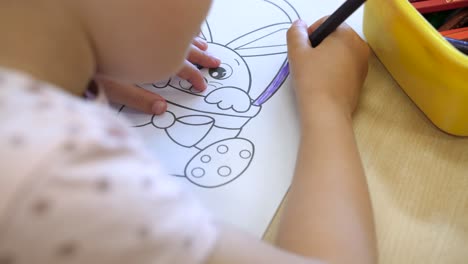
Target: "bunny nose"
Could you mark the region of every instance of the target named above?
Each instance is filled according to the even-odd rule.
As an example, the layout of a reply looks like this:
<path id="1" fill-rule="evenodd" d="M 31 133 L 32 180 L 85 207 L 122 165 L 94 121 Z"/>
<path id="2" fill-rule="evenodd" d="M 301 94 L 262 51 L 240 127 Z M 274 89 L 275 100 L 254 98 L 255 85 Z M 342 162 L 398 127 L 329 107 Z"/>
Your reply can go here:
<path id="1" fill-rule="evenodd" d="M 193 85 L 189 82 L 187 80 L 183 80 L 183 79 L 179 81 L 179 86 L 184 89 L 189 90 L 193 88 Z M 208 84 L 208 79 L 205 77 L 203 77 L 203 78 L 206 84 L 207 82 Z"/>
<path id="2" fill-rule="evenodd" d="M 182 80 L 184 79 L 180 80 L 179 84 L 181 88 L 188 90 L 190 90 L 191 89 L 193 85 L 189 82 L 186 80 Z"/>

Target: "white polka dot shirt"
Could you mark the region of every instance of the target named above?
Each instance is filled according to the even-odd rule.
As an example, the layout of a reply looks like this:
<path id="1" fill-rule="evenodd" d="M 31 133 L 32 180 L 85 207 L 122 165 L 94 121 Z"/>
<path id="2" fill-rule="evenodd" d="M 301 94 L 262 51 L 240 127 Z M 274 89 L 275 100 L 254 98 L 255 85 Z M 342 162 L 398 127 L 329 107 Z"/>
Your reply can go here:
<path id="1" fill-rule="evenodd" d="M 84 264 L 129 264 L 204 263 L 215 244 L 217 233 L 216 227 L 209 215 L 194 198 L 172 182 L 170 177 L 163 174 L 159 165 L 145 150 L 138 137 L 104 105 L 75 98 L 53 87 L 16 72 L 0 69 L 0 264 L 53 264 L 57 263 Z"/>

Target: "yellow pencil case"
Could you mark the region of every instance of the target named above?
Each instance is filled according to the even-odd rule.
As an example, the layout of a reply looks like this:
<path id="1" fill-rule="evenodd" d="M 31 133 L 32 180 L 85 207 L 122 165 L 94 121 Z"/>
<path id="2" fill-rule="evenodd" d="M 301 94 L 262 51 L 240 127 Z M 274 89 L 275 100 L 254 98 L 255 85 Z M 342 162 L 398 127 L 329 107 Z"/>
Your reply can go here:
<path id="1" fill-rule="evenodd" d="M 468 56 L 460 52 L 444 39 L 436 29 L 406 0 L 368 0 L 365 6 L 364 17 L 364 32 L 368 42 L 376 54 L 402 88 L 415 103 L 437 127 L 450 134 L 461 136 L 468 136 Z"/>

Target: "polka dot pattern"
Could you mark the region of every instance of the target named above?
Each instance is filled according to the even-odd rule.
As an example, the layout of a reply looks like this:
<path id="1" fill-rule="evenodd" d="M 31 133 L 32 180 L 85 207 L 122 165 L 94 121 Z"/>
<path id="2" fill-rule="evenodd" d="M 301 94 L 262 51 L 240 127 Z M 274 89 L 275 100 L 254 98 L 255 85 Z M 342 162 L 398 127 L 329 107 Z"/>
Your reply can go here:
<path id="1" fill-rule="evenodd" d="M 32 210 L 35 215 L 43 215 L 47 213 L 47 212 L 50 208 L 50 203 L 48 200 L 42 199 L 34 202 L 32 206 Z"/>
<path id="2" fill-rule="evenodd" d="M 116 118 L 115 114 L 92 102 L 84 102 L 39 82 L 17 78 L 17 82 L 22 83 L 22 87 L 11 87 L 7 98 L 0 94 L 0 108 L 4 104 L 15 109 L 30 109 L 21 118 L 21 122 L 14 120 L 18 127 L 9 126 L 9 131 L 0 129 L 3 134 L 0 148 L 13 162 L 22 159 L 21 166 L 33 164 L 34 170 L 24 170 L 11 167 L 12 177 L 24 176 L 24 183 L 14 187 L 22 194 L 14 196 L 6 216 L 0 215 L 6 222 L 0 222 L 0 264 L 20 264 L 27 263 L 48 264 L 71 263 L 92 263 L 109 264 L 118 262 L 121 255 L 138 263 L 201 263 L 214 247 L 217 231 L 212 224 L 210 216 L 192 196 L 161 174 L 160 167 L 137 140 L 131 138 L 130 128 Z M 151 247 L 148 254 L 129 255 Z M 204 178 L 205 171 L 201 168 L 193 173 Z M 2 73 L 0 69 L 0 89 L 9 89 L 2 86 Z M 205 156 L 202 161 L 211 162 L 211 156 Z"/>
<path id="3" fill-rule="evenodd" d="M 77 150 L 77 148 L 78 148 L 76 143 L 72 141 L 67 141 L 69 142 L 65 142 L 63 146 L 63 150 L 65 150 L 67 152 L 73 152 Z"/>
<path id="4" fill-rule="evenodd" d="M 150 229 L 148 227 L 144 226 L 145 227 L 141 227 L 137 232 L 137 236 L 141 239 L 145 239 L 144 240 L 149 238 L 150 234 Z"/>
<path id="5" fill-rule="evenodd" d="M 109 136 L 117 138 L 124 139 L 128 136 L 128 134 L 125 129 L 116 126 L 112 126 L 108 128 L 107 131 L 109 135 Z"/>
<path id="6" fill-rule="evenodd" d="M 56 253 L 57 257 L 62 258 L 68 258 L 72 257 L 77 254 L 78 248 L 78 246 L 76 242 L 68 242 L 61 244 L 57 249 Z"/>
<path id="7" fill-rule="evenodd" d="M 23 136 L 16 134 L 14 135 L 12 135 L 9 139 L 10 146 L 14 147 L 18 147 L 22 146 L 25 142 L 25 138 Z"/>
<path id="8" fill-rule="evenodd" d="M 111 184 L 107 178 L 103 177 L 103 178 L 98 180 L 96 183 L 96 187 L 99 192 L 106 192 L 110 191 L 111 187 Z"/>
<path id="9" fill-rule="evenodd" d="M 27 91 L 34 94 L 37 94 L 43 91 L 44 87 L 38 82 L 36 81 L 32 81 L 27 87 Z"/>
<path id="10" fill-rule="evenodd" d="M 184 241 L 183 246 L 185 249 L 188 249 L 192 247 L 193 245 L 193 239 L 191 237 L 187 237 Z"/>

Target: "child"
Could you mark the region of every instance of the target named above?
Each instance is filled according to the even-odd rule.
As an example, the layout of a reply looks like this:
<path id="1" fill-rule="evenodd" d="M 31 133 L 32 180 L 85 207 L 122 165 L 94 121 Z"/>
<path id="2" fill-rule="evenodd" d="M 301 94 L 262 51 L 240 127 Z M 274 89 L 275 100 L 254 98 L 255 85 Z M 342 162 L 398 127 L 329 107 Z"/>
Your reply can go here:
<path id="1" fill-rule="evenodd" d="M 301 146 L 295 174 L 276 247 L 267 245 L 213 220 L 196 200 L 165 177 L 162 169 L 145 150 L 140 140 L 103 105 L 81 99 L 91 79 L 96 78 L 110 99 L 153 113 L 163 113 L 166 106 L 163 98 L 124 84 L 146 82 L 165 78 L 176 72 L 200 90 L 205 88 L 203 77 L 193 64 L 216 68 L 221 61 L 206 53 L 206 44 L 194 37 L 208 11 L 211 1 L 163 0 L 144 1 L 132 0 L 16 0 L 0 2 L 0 30 L 2 37 L 0 44 L 0 139 L 2 158 L 0 166 L 0 264 L 118 263 L 293 263 L 375 263 L 376 254 L 372 215 L 367 186 L 353 134 L 351 117 L 356 105 L 358 94 L 367 73 L 368 47 L 347 25 L 342 26 L 314 50 L 306 38 L 322 21 L 309 28 L 301 21 L 297 21 L 288 32 L 289 52 L 302 126 Z M 97 96 L 104 96 L 101 88 Z"/>

